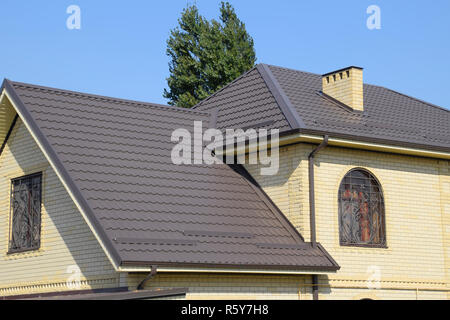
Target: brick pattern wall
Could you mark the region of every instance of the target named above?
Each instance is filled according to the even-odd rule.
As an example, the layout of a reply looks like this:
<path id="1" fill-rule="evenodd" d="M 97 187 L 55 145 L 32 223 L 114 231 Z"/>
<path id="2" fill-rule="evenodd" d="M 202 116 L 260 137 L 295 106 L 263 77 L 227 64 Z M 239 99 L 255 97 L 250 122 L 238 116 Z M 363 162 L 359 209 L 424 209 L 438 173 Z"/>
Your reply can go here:
<path id="1" fill-rule="evenodd" d="M 442 226 L 443 240 L 444 245 L 445 249 L 445 264 L 447 284 L 447 290 L 449 290 L 447 297 L 450 300 L 450 161 L 439 161 L 439 170 L 441 197 Z"/>
<path id="2" fill-rule="evenodd" d="M 446 297 L 448 288 L 448 241 L 449 233 L 447 208 L 450 201 L 448 186 L 450 175 L 447 170 L 449 162 L 430 159 L 332 147 L 328 147 L 318 154 L 315 161 L 317 238 L 337 261 L 342 269 L 335 274 L 320 277 L 320 286 L 321 298 L 347 298 L 377 292 L 377 298 L 414 297 L 418 290 L 420 298 Z M 383 189 L 386 207 L 386 228 L 388 249 L 371 248 L 343 247 L 339 245 L 338 207 L 338 190 L 341 180 L 349 170 L 360 166 L 373 173 L 379 180 Z M 259 176 L 259 166 L 248 165 L 247 168 L 273 200 L 288 217 L 308 241 L 309 234 L 308 156 L 314 146 L 306 144 L 298 144 L 283 148 L 280 158 L 280 172 L 276 177 Z M 375 285 L 380 285 L 380 290 L 372 289 Z M 380 282 L 374 282 L 379 277 Z"/>
<path id="3" fill-rule="evenodd" d="M 185 299 L 231 299 L 236 300 L 259 299 L 271 299 L 312 300 L 311 287 L 311 277 L 306 275 L 287 276 L 283 275 L 225 274 L 215 273 L 217 274 L 171 273 L 159 274 L 155 277 L 150 279 L 146 285 L 145 289 L 165 289 L 177 287 L 190 288 Z M 130 290 L 134 290 L 146 275 L 138 274 L 129 274 L 126 282 Z"/>
<path id="4" fill-rule="evenodd" d="M 118 276 L 95 238 L 58 178 L 22 122 L 18 120 L 6 147 L 0 158 L 0 291 L 0 296 L 17 295 L 79 289 L 68 287 L 66 282 L 71 274 L 67 272 L 69 266 L 79 266 L 81 273 L 81 289 L 116 287 L 118 283 Z M 8 250 L 10 219 L 10 179 L 37 172 L 43 171 L 42 202 L 41 246 L 39 250 L 25 253 L 7 254 Z"/>

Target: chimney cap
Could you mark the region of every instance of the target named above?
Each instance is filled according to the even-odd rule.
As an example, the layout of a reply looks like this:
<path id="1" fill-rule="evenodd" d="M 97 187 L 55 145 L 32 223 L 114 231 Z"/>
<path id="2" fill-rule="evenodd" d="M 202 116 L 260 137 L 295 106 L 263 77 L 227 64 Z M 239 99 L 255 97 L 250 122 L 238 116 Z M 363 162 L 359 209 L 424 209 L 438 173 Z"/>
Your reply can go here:
<path id="1" fill-rule="evenodd" d="M 322 73 L 322 77 L 325 76 L 329 75 L 343 71 L 354 68 L 357 69 L 363 70 L 363 68 L 362 67 L 354 66 L 350 66 L 345 68 L 340 69 L 330 72 L 323 74 Z"/>

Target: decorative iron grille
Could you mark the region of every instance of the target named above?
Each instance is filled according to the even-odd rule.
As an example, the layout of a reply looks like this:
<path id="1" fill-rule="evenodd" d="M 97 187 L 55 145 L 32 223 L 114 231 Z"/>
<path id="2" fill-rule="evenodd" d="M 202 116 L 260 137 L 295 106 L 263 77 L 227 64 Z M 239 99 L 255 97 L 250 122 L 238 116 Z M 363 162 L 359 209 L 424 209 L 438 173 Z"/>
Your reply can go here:
<path id="1" fill-rule="evenodd" d="M 385 223 L 384 218 L 385 214 L 383 194 L 379 184 L 375 177 L 367 171 L 360 169 L 356 169 L 351 171 L 346 175 L 341 183 L 339 190 L 339 221 L 340 241 L 341 245 L 370 246 L 386 246 L 385 229 Z"/>
<path id="2" fill-rule="evenodd" d="M 41 204 L 42 173 L 39 173 L 11 180 L 11 189 L 11 224 L 9 250 L 11 252 L 34 250 L 40 247 Z"/>

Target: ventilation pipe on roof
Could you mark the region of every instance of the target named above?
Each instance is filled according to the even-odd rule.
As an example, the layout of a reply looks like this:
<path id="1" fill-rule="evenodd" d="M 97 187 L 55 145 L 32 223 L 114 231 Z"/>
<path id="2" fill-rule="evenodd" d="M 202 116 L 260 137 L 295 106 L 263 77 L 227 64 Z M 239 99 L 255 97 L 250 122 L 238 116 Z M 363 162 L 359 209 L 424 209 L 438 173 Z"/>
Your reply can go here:
<path id="1" fill-rule="evenodd" d="M 141 281 L 137 288 L 137 290 L 143 290 L 145 286 L 146 283 L 152 278 L 156 275 L 157 271 L 157 266 L 152 266 L 151 268 L 151 272 Z"/>
<path id="2" fill-rule="evenodd" d="M 328 145 L 328 135 L 325 135 L 321 144 L 317 147 L 310 153 L 308 159 L 309 163 L 309 185 L 310 219 L 310 239 L 312 247 L 317 248 L 316 237 L 315 208 L 315 194 L 314 171 L 314 158 L 317 153 Z M 318 276 L 313 274 L 312 279 L 312 283 L 313 299 L 318 301 Z"/>

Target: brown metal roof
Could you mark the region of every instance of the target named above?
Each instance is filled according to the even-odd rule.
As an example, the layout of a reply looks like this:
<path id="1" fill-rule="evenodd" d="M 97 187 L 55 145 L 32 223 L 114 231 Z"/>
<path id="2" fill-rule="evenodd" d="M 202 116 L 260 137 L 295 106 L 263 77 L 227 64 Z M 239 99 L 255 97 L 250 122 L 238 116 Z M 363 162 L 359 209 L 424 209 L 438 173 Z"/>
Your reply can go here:
<path id="1" fill-rule="evenodd" d="M 281 133 L 293 130 L 309 133 L 328 134 L 335 137 L 343 137 L 363 141 L 373 141 L 450 152 L 450 111 L 380 86 L 364 84 L 364 113 L 356 112 L 321 93 L 321 75 L 273 66 L 259 64 L 253 69 L 196 106 L 195 110 L 217 110 L 217 127 L 222 128 L 243 128 L 255 126 L 261 122 L 267 128 L 279 128 Z M 267 126 L 269 120 L 275 120 Z"/>
<path id="2" fill-rule="evenodd" d="M 303 270 L 335 270 L 340 268 L 321 246 L 313 248 L 307 243 L 245 171 L 242 167 L 230 167 L 226 165 L 174 165 L 171 161 L 171 132 L 178 128 L 193 129 L 193 121 L 203 121 L 205 128 L 211 120 L 210 113 L 158 105 L 103 97 L 7 81 L 3 85 L 42 146 L 99 235 L 118 265 L 141 265 L 276 269 Z"/>

